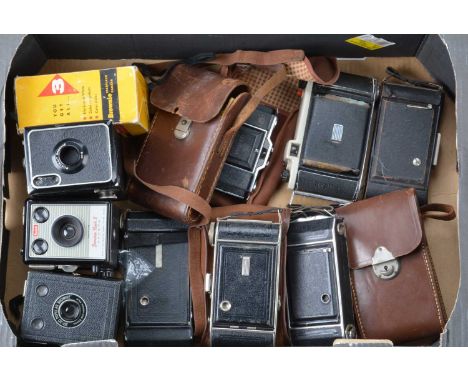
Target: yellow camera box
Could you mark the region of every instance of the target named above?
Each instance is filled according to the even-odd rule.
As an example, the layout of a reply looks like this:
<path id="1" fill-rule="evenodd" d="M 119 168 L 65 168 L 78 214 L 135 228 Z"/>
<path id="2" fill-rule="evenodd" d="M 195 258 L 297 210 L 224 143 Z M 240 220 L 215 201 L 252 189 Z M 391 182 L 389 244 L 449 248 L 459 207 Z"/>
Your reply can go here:
<path id="1" fill-rule="evenodd" d="M 104 120 L 112 120 L 120 132 L 124 134 L 137 135 L 145 133 L 149 130 L 148 99 L 147 85 L 142 75 L 134 65 L 108 69 L 19 77 L 15 78 L 15 93 L 19 132 L 23 133 L 25 127 L 29 127 L 58 124 L 86 122 Z"/>

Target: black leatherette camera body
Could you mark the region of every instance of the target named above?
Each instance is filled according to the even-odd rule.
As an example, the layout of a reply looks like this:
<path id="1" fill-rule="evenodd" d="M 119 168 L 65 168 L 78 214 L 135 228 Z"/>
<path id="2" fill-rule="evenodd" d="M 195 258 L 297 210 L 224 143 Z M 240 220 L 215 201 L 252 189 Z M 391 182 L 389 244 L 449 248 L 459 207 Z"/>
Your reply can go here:
<path id="1" fill-rule="evenodd" d="M 119 135 L 110 121 L 97 123 L 34 127 L 25 129 L 24 138 L 25 164 L 28 193 L 32 195 L 55 195 L 59 192 L 63 195 L 76 194 L 96 195 L 102 198 L 114 198 L 122 195 L 124 187 L 124 176 Z"/>
<path id="2" fill-rule="evenodd" d="M 67 275 L 50 272 L 35 272 L 29 272 L 26 280 L 24 306 L 21 327 L 21 338 L 27 342 L 54 344 L 62 344 L 111 339 L 115 338 L 118 322 L 121 281 L 116 281 Z"/>
<path id="3" fill-rule="evenodd" d="M 213 226 L 214 259 L 211 313 L 210 326 L 211 342 L 212 346 L 271 346 L 275 345 L 278 309 L 278 293 L 281 229 L 280 224 L 262 221 L 230 219 L 216 221 Z"/>
<path id="4" fill-rule="evenodd" d="M 287 277 L 288 299 L 288 319 L 291 342 L 295 346 L 331 345 L 335 339 L 346 338 L 353 338 L 356 332 L 354 322 L 347 257 L 347 251 L 344 225 L 343 220 L 332 216 L 318 216 L 303 218 L 291 222 L 288 234 Z"/>
<path id="5" fill-rule="evenodd" d="M 256 182 L 259 172 L 267 166 L 270 155 L 273 149 L 271 138 L 272 133 L 277 124 L 278 119 L 276 110 L 270 107 L 261 104 L 238 131 L 235 138 L 219 178 L 216 189 L 222 192 L 236 197 L 243 200 L 247 200 L 256 186 Z"/>
<path id="6" fill-rule="evenodd" d="M 438 131 L 439 120 L 443 101 L 443 93 L 441 89 L 436 87 L 432 88 L 402 84 L 384 83 L 382 87 L 381 98 L 378 114 L 376 131 L 370 163 L 366 194 L 366 198 L 404 188 L 415 188 L 420 204 L 427 203 L 429 180 L 432 166 L 437 163 L 438 149 L 440 142 L 440 135 Z"/>
<path id="7" fill-rule="evenodd" d="M 176 221 L 161 217 L 151 212 L 128 212 L 126 217 L 125 242 L 126 251 L 122 260 L 125 276 L 125 340 L 128 345 L 145 346 L 182 346 L 191 345 L 193 338 L 191 298 L 189 280 L 189 264 L 188 227 Z"/>
<path id="8" fill-rule="evenodd" d="M 373 135 L 374 110 L 378 92 L 378 88 L 376 79 L 343 73 L 334 85 L 328 86 L 307 82 L 302 97 L 294 141 L 289 141 L 285 154 L 288 172 L 288 187 L 297 194 L 322 198 L 337 201 L 353 201 L 362 198 L 364 192 L 368 161 Z"/>

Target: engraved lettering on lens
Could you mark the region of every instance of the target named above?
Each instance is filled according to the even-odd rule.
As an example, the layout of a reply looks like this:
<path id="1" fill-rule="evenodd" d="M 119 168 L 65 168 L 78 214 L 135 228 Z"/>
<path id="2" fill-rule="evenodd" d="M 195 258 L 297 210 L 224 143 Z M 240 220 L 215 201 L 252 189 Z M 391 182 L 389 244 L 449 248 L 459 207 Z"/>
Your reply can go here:
<path id="1" fill-rule="evenodd" d="M 59 296 L 55 301 L 52 307 L 52 315 L 56 323 L 61 326 L 67 328 L 73 328 L 78 326 L 82 324 L 86 318 L 87 311 L 87 307 L 85 301 L 78 295 L 69 293 Z"/>

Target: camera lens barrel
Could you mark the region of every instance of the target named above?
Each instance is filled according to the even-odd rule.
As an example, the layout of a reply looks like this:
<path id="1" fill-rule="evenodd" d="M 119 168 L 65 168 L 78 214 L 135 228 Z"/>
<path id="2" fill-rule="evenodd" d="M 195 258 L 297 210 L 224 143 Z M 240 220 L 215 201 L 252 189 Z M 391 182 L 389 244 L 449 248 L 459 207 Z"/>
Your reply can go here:
<path id="1" fill-rule="evenodd" d="M 84 230 L 82 225 L 79 219 L 73 216 L 68 215 L 64 215 L 55 221 L 52 226 L 52 236 L 55 242 L 59 245 L 63 247 L 72 247 L 78 244 L 82 239 Z"/>
<path id="2" fill-rule="evenodd" d="M 53 160 L 56 168 L 65 173 L 74 173 L 79 171 L 83 168 L 86 163 L 87 157 L 87 152 L 86 147 L 79 141 L 72 139 L 62 141 L 55 147 L 53 156 Z"/>
<path id="3" fill-rule="evenodd" d="M 61 304 L 59 308 L 59 313 L 61 318 L 66 321 L 69 322 L 74 322 L 81 314 L 81 308 L 79 304 L 75 301 L 73 300 L 67 300 Z"/>

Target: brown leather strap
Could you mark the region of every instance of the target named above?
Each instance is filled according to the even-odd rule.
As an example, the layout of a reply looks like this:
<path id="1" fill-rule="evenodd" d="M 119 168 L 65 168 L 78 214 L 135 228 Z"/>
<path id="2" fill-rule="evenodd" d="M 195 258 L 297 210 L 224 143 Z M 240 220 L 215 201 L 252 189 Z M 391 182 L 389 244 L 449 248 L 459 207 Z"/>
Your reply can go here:
<path id="1" fill-rule="evenodd" d="M 207 61 L 208 63 L 217 64 L 225 66 L 228 66 L 236 64 L 246 64 L 264 66 L 272 66 L 290 62 L 301 61 L 305 59 L 304 51 L 300 50 L 291 50 L 278 50 L 266 52 L 254 51 L 248 51 L 238 50 L 232 53 L 222 54 L 218 54 L 215 59 Z"/>
<path id="2" fill-rule="evenodd" d="M 206 274 L 206 258 L 207 254 L 206 241 L 203 236 L 205 233 L 205 227 L 191 227 L 189 230 L 189 274 L 192 299 L 194 328 L 194 336 L 199 339 L 203 338 L 207 325 L 207 312 L 206 299 L 204 287 L 204 278 Z"/>
<path id="3" fill-rule="evenodd" d="M 440 220 L 448 221 L 452 220 L 456 218 L 456 213 L 454 209 L 451 205 L 438 203 L 431 203 L 433 204 L 428 204 L 421 207 L 420 208 L 421 213 L 423 218 L 430 218 Z"/>
<path id="4" fill-rule="evenodd" d="M 218 150 L 218 151 L 222 157 L 225 153 L 228 148 L 229 149 L 233 138 L 239 129 L 247 120 L 252 114 L 266 95 L 286 79 L 286 69 L 282 64 L 268 81 L 267 81 L 255 92 L 237 117 L 233 125 L 225 134 Z"/>
<path id="5" fill-rule="evenodd" d="M 296 126 L 298 112 L 296 111 L 289 115 L 279 131 L 274 144 L 274 149 L 270 159 L 270 162 L 266 169 L 263 170 L 257 182 L 256 188 L 247 202 L 250 204 L 268 204 L 269 201 L 275 190 L 277 189 L 281 182 L 281 175 L 285 167 L 284 160 L 284 150 L 288 141 L 293 139 Z"/>
<path id="6" fill-rule="evenodd" d="M 306 60 L 305 54 L 303 50 L 285 49 L 287 50 L 278 50 L 265 52 L 257 51 L 248 51 L 238 50 L 232 53 L 217 54 L 213 59 L 200 62 L 200 64 L 209 64 L 220 65 L 223 71 L 226 71 L 228 67 L 238 64 L 244 64 L 260 66 L 273 66 L 296 62 L 300 62 Z M 178 62 L 182 63 L 182 61 L 172 60 L 162 60 L 145 66 L 155 73 L 161 72 Z"/>
<path id="7" fill-rule="evenodd" d="M 279 221 L 277 212 L 283 210 L 279 208 L 271 207 L 262 205 L 248 204 L 237 204 L 235 205 L 224 206 L 218 207 L 213 207 L 211 214 L 211 220 L 214 221 L 219 218 L 224 218 L 229 216 L 234 215 L 241 217 L 260 213 L 263 215 L 258 215 L 264 217 L 268 214 L 272 214 L 270 221 Z"/>
<path id="8" fill-rule="evenodd" d="M 198 195 L 182 187 L 172 185 L 164 186 L 157 185 L 146 182 L 139 177 L 136 172 L 136 164 L 134 170 L 134 175 L 137 180 L 145 186 L 153 191 L 185 204 L 190 208 L 198 212 L 201 216 L 201 220 L 193 225 L 198 226 L 206 225 L 210 221 L 211 207 L 207 201 Z"/>

